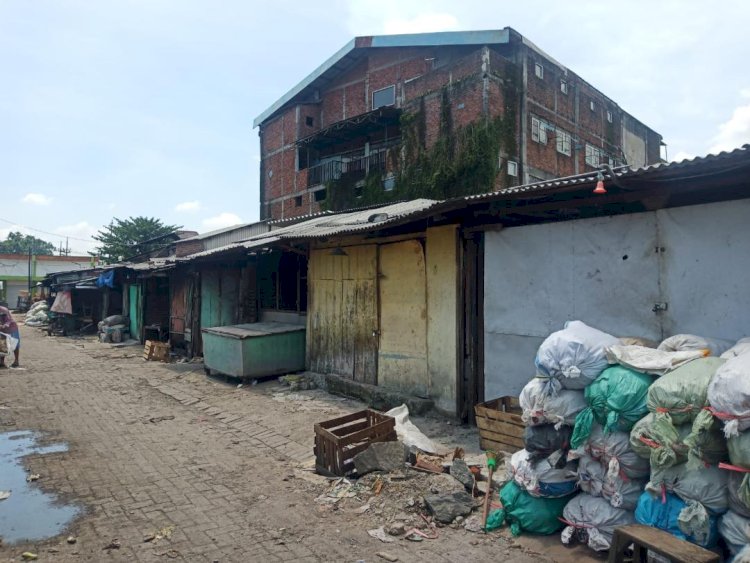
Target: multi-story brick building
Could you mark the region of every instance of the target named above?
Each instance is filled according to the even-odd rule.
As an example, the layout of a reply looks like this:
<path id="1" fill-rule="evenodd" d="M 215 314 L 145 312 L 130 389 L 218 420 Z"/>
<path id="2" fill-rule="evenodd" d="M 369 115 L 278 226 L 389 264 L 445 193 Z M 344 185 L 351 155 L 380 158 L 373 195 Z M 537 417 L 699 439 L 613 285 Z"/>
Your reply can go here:
<path id="1" fill-rule="evenodd" d="M 261 149 L 260 182 L 261 217 L 275 219 L 294 217 L 328 208 L 342 208 L 415 197 L 441 198 L 483 192 L 542 179 L 576 174 L 604 166 L 641 166 L 660 161 L 662 137 L 619 107 L 617 103 L 559 63 L 511 28 L 505 30 L 356 37 L 255 119 L 254 125 L 259 127 Z"/>

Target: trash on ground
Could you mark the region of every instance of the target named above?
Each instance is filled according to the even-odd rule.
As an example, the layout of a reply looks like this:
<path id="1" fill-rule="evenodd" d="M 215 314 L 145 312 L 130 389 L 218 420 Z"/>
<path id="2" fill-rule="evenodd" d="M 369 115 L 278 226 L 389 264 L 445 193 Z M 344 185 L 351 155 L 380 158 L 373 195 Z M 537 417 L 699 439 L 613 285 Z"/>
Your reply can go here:
<path id="1" fill-rule="evenodd" d="M 11 496 L 12 492 L 10 491 L 0 491 L 0 501 L 7 499 Z"/>
<path id="2" fill-rule="evenodd" d="M 385 543 L 391 543 L 397 541 L 387 533 L 382 525 L 380 528 L 368 530 L 368 535 Z"/>

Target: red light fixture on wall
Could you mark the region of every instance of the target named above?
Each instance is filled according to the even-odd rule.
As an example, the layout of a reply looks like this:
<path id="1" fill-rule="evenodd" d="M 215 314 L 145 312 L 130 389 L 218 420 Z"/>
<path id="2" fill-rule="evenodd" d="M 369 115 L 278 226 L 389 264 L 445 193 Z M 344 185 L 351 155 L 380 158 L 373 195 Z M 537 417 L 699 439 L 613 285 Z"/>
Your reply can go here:
<path id="1" fill-rule="evenodd" d="M 593 193 L 598 194 L 606 194 L 607 192 L 604 186 L 604 177 L 601 171 L 597 172 L 597 183 Z"/>

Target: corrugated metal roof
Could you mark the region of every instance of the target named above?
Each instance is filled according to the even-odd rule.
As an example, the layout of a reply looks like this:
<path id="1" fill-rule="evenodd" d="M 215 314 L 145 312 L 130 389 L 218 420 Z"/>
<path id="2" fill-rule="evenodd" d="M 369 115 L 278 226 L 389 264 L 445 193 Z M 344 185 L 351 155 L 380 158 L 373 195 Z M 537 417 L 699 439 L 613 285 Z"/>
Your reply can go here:
<path id="1" fill-rule="evenodd" d="M 308 88 L 322 86 L 321 82 L 327 83 L 352 67 L 352 66 L 367 49 L 379 48 L 478 45 L 504 44 L 509 42 L 510 28 L 506 27 L 500 30 L 488 30 L 386 35 L 355 37 L 253 120 L 253 127 L 257 127 L 271 117 L 293 99 Z"/>
<path id="2" fill-rule="evenodd" d="M 258 221 L 258 222 L 239 224 L 199 234 L 179 241 L 180 242 L 186 242 L 190 241 L 203 240 L 227 233 L 248 229 L 262 229 L 269 223 L 266 221 Z M 266 226 L 265 231 L 269 230 Z"/>

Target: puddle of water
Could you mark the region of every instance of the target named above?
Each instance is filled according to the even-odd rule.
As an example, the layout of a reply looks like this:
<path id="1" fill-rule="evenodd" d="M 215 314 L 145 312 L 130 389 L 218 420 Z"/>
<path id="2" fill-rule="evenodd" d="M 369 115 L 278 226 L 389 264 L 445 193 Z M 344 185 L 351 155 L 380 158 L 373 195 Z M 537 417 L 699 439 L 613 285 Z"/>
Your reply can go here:
<path id="1" fill-rule="evenodd" d="M 45 454 L 68 451 L 67 444 L 55 444 L 47 446 L 37 446 L 38 435 L 28 431 L 0 432 L 0 491 L 11 491 L 11 495 L 8 499 L 0 501 L 0 536 L 4 543 L 11 544 L 24 540 L 37 541 L 58 535 L 80 511 L 78 506 L 59 503 L 55 495 L 43 492 L 35 483 L 26 482 L 28 474 L 23 468 L 22 457 L 31 454 Z"/>

